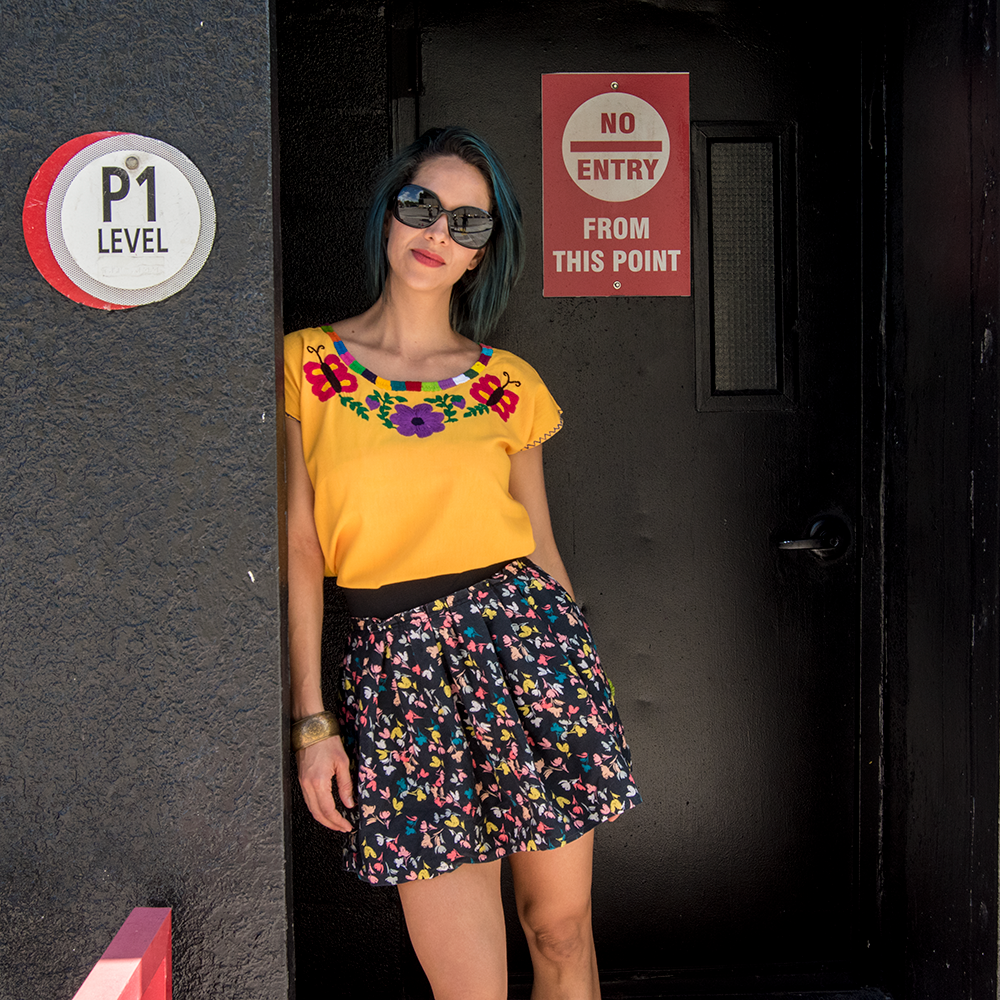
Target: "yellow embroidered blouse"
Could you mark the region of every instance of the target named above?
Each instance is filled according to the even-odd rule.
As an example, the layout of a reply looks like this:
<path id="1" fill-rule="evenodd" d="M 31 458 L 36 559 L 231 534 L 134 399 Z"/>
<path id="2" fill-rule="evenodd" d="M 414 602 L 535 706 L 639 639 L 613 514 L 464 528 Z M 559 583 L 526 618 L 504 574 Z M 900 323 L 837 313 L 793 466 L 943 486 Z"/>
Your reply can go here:
<path id="1" fill-rule="evenodd" d="M 438 382 L 385 381 L 356 361 L 331 327 L 302 329 L 285 337 L 285 412 L 301 423 L 305 461 L 315 492 L 315 522 L 326 561 L 325 572 L 344 587 L 365 588 L 459 572 L 523 556 L 535 549 L 528 513 L 509 493 L 510 455 L 543 442 L 562 428 L 561 411 L 533 368 L 513 353 L 483 346 L 477 363 L 464 374 Z"/>

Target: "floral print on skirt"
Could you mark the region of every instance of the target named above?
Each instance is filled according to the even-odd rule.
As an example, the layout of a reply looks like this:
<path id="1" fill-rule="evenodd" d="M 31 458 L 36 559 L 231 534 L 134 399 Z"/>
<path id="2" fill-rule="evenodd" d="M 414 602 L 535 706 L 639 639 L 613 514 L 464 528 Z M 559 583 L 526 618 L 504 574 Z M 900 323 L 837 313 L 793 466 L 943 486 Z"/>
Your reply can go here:
<path id="1" fill-rule="evenodd" d="M 448 872 L 463 863 L 491 861 L 518 851 L 553 849 L 614 818 L 641 801 L 631 774 L 631 760 L 613 698 L 582 614 L 562 586 L 528 560 L 515 560 L 495 575 L 446 597 L 385 619 L 354 619 L 342 676 L 342 721 L 347 752 L 356 765 L 356 808 L 347 813 L 354 829 L 345 846 L 345 867 L 372 884 L 389 885 Z"/>

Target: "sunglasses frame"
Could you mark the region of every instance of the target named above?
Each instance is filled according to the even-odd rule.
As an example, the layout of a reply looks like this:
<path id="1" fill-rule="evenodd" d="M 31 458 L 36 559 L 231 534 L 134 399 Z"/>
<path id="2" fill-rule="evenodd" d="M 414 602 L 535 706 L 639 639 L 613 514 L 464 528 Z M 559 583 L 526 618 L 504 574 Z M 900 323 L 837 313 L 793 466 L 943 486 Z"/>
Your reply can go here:
<path id="1" fill-rule="evenodd" d="M 462 206 L 453 210 L 444 209 L 437 194 L 423 185 L 409 183 L 402 186 L 393 198 L 391 209 L 393 217 L 402 224 L 410 228 L 425 229 L 433 225 L 441 215 L 445 215 L 449 233 L 454 242 L 467 249 L 479 249 L 485 247 L 492 235 L 494 224 L 493 216 L 485 210 L 474 206 Z M 409 190 L 422 193 L 433 198 L 435 204 L 420 204 L 421 208 L 432 210 L 436 208 L 436 212 L 421 225 L 406 221 L 400 214 L 400 200 L 404 193 Z M 457 219 L 460 213 L 474 211 L 489 221 L 489 229 L 484 233 L 468 233 L 463 231 L 458 224 Z"/>

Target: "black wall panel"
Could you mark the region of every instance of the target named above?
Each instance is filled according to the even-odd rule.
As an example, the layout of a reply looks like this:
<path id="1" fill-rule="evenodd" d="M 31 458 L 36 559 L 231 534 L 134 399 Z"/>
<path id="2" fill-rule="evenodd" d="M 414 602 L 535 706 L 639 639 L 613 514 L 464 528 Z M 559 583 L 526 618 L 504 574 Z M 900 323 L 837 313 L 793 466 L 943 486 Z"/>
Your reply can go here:
<path id="1" fill-rule="evenodd" d="M 278 554 L 269 12 L 265 0 L 140 1 L 15 0 L 0 7 L 0 205 L 0 413 L 0 608 L 0 998 L 70 997 L 134 905 L 174 907 L 174 986 L 177 997 L 283 998 L 287 992 Z M 197 164 L 213 190 L 219 219 L 216 245 L 204 269 L 186 289 L 163 303 L 106 313 L 78 305 L 51 289 L 34 269 L 21 235 L 22 198 L 35 171 L 55 148 L 72 137 L 97 130 L 135 131 L 174 144 Z"/>
<path id="2" fill-rule="evenodd" d="M 998 279 L 997 10 L 991 3 L 927 0 L 909 5 L 904 19 L 889 26 L 887 47 L 888 231 L 886 506 L 886 774 L 883 932 L 892 996 L 920 998 L 994 998 L 997 994 L 998 559 L 997 450 L 998 442 L 996 325 L 1000 295 Z"/>
<path id="3" fill-rule="evenodd" d="M 286 331 L 335 321 L 368 308 L 359 250 L 373 181 L 390 151 L 390 99 L 387 89 L 387 51 L 396 11 L 364 0 L 321 5 L 307 0 L 283 0 L 277 7 L 278 70 L 284 323 Z M 408 941 L 395 889 L 374 889 L 341 870 L 342 837 L 313 821 L 297 788 L 292 795 L 293 906 L 297 1000 L 330 996 L 335 983 L 342 995 L 397 999 L 403 995 L 400 955 L 407 955 Z M 336 680 L 344 623 L 336 608 L 328 616 L 324 639 L 326 702 L 336 701 Z"/>

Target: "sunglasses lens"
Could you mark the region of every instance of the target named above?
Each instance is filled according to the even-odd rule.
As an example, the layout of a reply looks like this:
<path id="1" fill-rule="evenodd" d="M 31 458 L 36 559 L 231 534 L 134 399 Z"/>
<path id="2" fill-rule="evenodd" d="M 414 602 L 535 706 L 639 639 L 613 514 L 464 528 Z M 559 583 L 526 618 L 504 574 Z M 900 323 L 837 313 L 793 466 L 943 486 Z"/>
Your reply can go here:
<path id="1" fill-rule="evenodd" d="M 493 221 L 489 214 L 479 209 L 467 207 L 454 210 L 449 220 L 449 227 L 453 238 L 458 243 L 468 248 L 480 248 L 488 242 L 493 226 Z"/>
<path id="2" fill-rule="evenodd" d="M 431 226 L 444 210 L 435 194 L 419 186 L 410 184 L 403 187 L 396 196 L 393 213 L 398 221 L 413 228 L 423 229 Z M 492 232 L 493 220 L 486 211 L 472 207 L 462 207 L 446 213 L 450 235 L 459 245 L 476 250 L 486 245 Z"/>
<path id="3" fill-rule="evenodd" d="M 405 225 L 415 228 L 427 228 L 436 220 L 441 211 L 441 207 L 435 195 L 416 185 L 406 185 L 398 193 L 393 213 L 398 220 Z"/>

